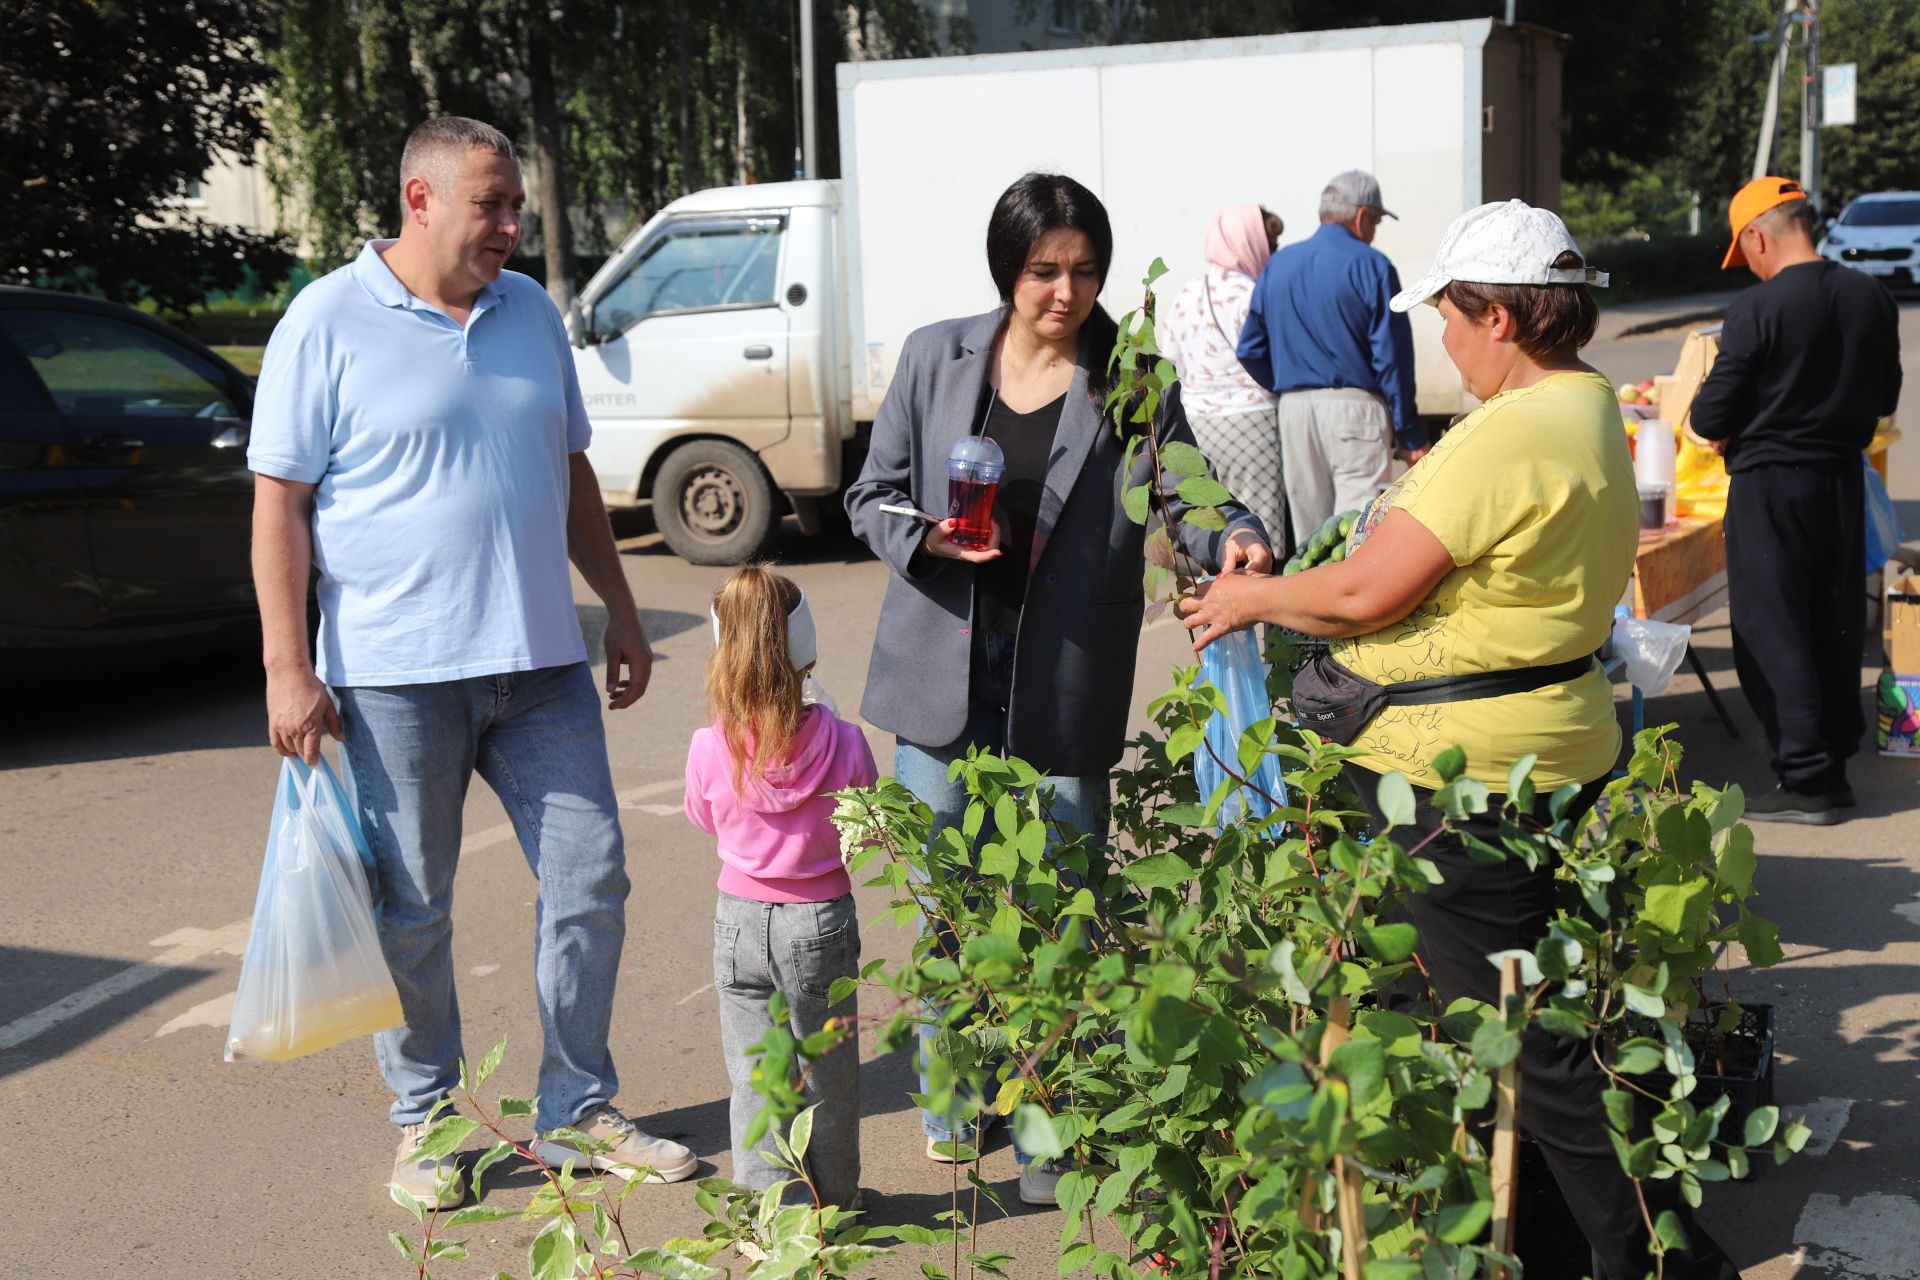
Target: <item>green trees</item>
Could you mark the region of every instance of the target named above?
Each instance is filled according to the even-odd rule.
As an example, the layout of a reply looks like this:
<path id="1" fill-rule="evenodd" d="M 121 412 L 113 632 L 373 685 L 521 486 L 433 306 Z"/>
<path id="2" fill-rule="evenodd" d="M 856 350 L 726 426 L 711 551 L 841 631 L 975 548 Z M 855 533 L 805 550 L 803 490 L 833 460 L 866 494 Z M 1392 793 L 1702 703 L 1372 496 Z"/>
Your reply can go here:
<path id="1" fill-rule="evenodd" d="M 251 56 L 249 45 L 264 27 L 265 6 L 258 0 L 198 0 L 192 5 L 131 3 L 127 0 L 24 0 L 0 8 L 0 186 L 13 194 L 0 227 L 0 278 L 9 283 L 84 286 L 121 301 L 149 298 L 168 310 L 185 310 L 212 291 L 237 288 L 251 272 L 270 284 L 282 279 L 292 262 L 281 239 L 214 226 L 177 206 L 178 197 L 207 174 L 218 151 L 250 162 L 262 133 L 257 96 L 270 73 Z"/>
<path id="2" fill-rule="evenodd" d="M 604 253 L 625 231 L 670 199 L 704 186 L 792 177 L 798 124 L 793 4 L 784 0 L 285 0 L 266 46 L 278 79 L 274 107 L 278 184 L 306 223 L 319 269 L 345 262 L 363 236 L 398 225 L 397 161 L 408 128 L 431 113 L 471 114 L 504 129 L 522 150 L 535 217 L 527 236 L 543 252 L 550 291 L 563 301 L 579 250 Z M 920 56 L 935 52 L 931 22 L 913 0 L 867 0 L 857 5 L 817 5 L 822 169 L 837 173 L 831 88 L 833 63 L 853 57 Z"/>

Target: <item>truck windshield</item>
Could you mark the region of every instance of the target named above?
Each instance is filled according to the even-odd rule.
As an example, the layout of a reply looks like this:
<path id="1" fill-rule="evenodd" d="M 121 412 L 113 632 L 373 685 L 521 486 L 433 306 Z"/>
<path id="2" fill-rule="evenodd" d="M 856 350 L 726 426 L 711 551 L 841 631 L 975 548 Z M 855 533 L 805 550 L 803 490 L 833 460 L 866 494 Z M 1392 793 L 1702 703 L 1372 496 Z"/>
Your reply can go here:
<path id="1" fill-rule="evenodd" d="M 1850 206 L 1841 219 L 1841 224 L 1850 227 L 1868 227 L 1920 225 L 1920 197 L 1908 199 L 1897 199 L 1858 201 Z"/>
<path id="2" fill-rule="evenodd" d="M 663 313 L 739 307 L 772 306 L 775 302 L 781 219 L 771 217 L 744 221 L 671 225 L 646 249 L 625 276 L 595 302 L 594 329 L 603 340 L 617 336 L 648 316 Z"/>

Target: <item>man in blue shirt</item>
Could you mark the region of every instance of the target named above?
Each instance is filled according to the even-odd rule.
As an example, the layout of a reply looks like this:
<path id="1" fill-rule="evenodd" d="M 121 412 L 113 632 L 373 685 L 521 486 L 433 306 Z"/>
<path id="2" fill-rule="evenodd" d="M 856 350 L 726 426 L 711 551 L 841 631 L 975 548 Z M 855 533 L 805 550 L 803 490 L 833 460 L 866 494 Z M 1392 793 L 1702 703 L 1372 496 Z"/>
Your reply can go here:
<path id="1" fill-rule="evenodd" d="M 430 1113 L 457 1088 L 462 1047 L 452 965 L 451 908 L 465 794 L 475 771 L 500 795 L 539 884 L 535 967 L 544 1043 L 537 1124 L 542 1135 L 570 1126 L 610 1145 L 590 1163 L 628 1177 L 642 1164 L 664 1181 L 689 1177 L 697 1163 L 685 1146 L 643 1134 L 611 1105 L 618 1086 L 607 1043 L 629 885 L 599 703 L 572 599 L 568 559 L 608 607 L 606 699 L 618 711 L 644 693 L 653 661 L 585 451 L 590 431 L 563 324 L 538 283 L 502 268 L 519 240 L 524 187 L 509 139 L 480 121 L 442 116 L 413 131 L 401 161 L 404 222 L 397 240 L 370 241 L 356 260 L 302 290 L 273 334 L 263 361 L 247 459 L 256 476 L 253 564 L 262 617 L 270 736 L 280 754 L 316 762 L 323 729 L 339 739 L 348 786 L 376 860 L 381 942 L 401 998 L 404 1026 L 375 1036 L 377 1056 L 402 1133 L 390 1180 L 429 1205 L 456 1206 L 466 1192 L 454 1161 L 418 1156 Z M 305 605 L 310 568 L 319 570 L 318 662 L 309 654 Z M 589 1163 L 575 1148 L 545 1140 L 536 1148 L 550 1164 Z"/>
<path id="2" fill-rule="evenodd" d="M 1416 411 L 1411 327 L 1407 317 L 1388 308 L 1401 283 L 1389 259 L 1370 245 L 1382 217 L 1396 217 L 1383 207 L 1379 183 L 1371 174 L 1356 170 L 1336 175 L 1321 193 L 1319 230 L 1308 240 L 1282 248 L 1270 258 L 1257 281 L 1236 353 L 1251 377 L 1280 396 L 1278 414 L 1289 521 L 1297 545 L 1335 512 L 1361 509 L 1386 487 L 1395 443 L 1412 462 L 1424 454 L 1429 443 Z"/>

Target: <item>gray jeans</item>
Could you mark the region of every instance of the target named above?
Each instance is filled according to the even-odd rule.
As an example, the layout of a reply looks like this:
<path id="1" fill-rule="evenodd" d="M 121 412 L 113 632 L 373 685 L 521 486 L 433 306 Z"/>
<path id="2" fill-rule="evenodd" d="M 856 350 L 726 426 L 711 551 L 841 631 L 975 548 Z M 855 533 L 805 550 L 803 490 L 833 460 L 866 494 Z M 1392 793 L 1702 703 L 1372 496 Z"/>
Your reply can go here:
<path id="1" fill-rule="evenodd" d="M 788 1002 L 790 1031 L 801 1040 L 822 1030 L 828 1018 L 851 1019 L 858 1010 L 854 997 L 830 1007 L 827 996 L 836 978 L 858 976 L 860 947 L 858 919 L 851 894 L 823 903 L 763 903 L 721 893 L 716 906 L 714 964 L 723 1049 L 732 1086 L 730 1109 L 734 1182 L 761 1191 L 790 1175 L 762 1157 L 777 1152 L 771 1130 L 751 1149 L 744 1138 L 764 1099 L 751 1087 L 754 1058 L 748 1052 L 772 1027 L 767 1001 L 778 990 Z M 811 1064 L 805 1093 L 816 1108 L 806 1163 L 823 1203 L 847 1206 L 860 1186 L 858 1041 L 851 1037 Z"/>

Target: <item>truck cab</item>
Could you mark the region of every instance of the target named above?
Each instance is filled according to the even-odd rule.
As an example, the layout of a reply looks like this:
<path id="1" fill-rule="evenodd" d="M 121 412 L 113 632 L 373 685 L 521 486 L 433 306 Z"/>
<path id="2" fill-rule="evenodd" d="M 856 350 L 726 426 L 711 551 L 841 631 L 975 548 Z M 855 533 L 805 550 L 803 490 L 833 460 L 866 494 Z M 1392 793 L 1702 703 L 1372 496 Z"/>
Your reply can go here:
<path id="1" fill-rule="evenodd" d="M 818 524 L 819 502 L 842 487 L 842 453 L 852 436 L 841 332 L 844 323 L 837 263 L 839 182 L 807 181 L 705 190 L 672 202 L 627 239 L 581 291 L 566 319 L 594 439 L 588 452 L 609 508 L 650 502 L 656 524 L 673 551 L 695 564 L 735 564 L 762 548 L 790 504 L 805 528 Z"/>

